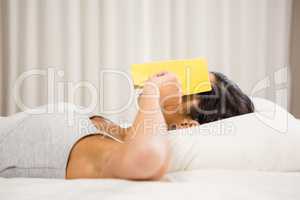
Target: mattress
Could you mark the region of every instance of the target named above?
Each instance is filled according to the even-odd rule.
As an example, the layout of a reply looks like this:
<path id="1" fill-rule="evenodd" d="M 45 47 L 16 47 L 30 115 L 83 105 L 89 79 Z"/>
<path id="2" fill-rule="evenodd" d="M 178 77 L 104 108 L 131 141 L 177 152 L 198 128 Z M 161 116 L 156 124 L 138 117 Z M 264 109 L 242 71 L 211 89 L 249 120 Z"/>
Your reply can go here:
<path id="1" fill-rule="evenodd" d="M 192 171 L 179 172 L 167 174 L 161 181 L 131 181 L 112 179 L 100 179 L 96 180 L 88 179 L 73 180 L 41 179 L 17 178 L 10 179 L 0 178 L 0 200 L 33 199 L 43 200 L 52 199 L 70 199 L 74 200 L 78 199 L 93 200 L 105 199 L 112 200 L 118 199 L 127 200 L 156 199 L 170 199 L 174 200 L 181 199 L 197 199 L 213 200 L 217 199 L 228 200 L 236 199 L 251 200 L 266 200 L 270 199 L 275 200 L 300 200 L 300 173 L 296 172 L 269 172 L 247 171 L 211 170 L 196 170 Z"/>

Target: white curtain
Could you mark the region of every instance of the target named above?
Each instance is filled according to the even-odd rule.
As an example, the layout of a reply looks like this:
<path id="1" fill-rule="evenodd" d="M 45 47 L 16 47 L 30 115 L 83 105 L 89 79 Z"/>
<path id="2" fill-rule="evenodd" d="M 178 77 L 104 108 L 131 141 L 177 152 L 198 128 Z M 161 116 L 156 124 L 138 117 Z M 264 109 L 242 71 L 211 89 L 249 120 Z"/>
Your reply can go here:
<path id="1" fill-rule="evenodd" d="M 275 83 L 278 78 L 277 73 L 281 74 L 279 80 L 281 87 L 287 88 L 288 79 L 284 77 L 288 71 L 278 70 L 289 66 L 289 37 L 291 8 L 292 0 L 1 0 L 0 31 L 1 91 L 1 114 L 6 115 L 20 111 L 14 97 L 14 88 L 21 75 L 30 70 L 39 69 L 42 75 L 33 75 L 20 82 L 20 93 L 21 101 L 28 107 L 33 107 L 47 103 L 68 100 L 68 82 L 74 85 L 81 81 L 87 81 L 97 88 L 97 111 L 103 112 L 121 107 L 128 101 L 129 87 L 127 81 L 117 75 L 110 75 L 101 80 L 100 70 L 115 69 L 127 72 L 131 63 L 136 63 L 156 60 L 204 57 L 208 59 L 210 70 L 223 72 L 239 84 L 249 94 L 257 95 L 276 100 L 278 88 Z M 74 100 L 76 104 L 87 105 L 91 104 L 91 93 L 87 87 L 75 89 Z M 53 80 L 49 74 L 54 74 L 54 88 L 49 90 L 49 79 Z"/>

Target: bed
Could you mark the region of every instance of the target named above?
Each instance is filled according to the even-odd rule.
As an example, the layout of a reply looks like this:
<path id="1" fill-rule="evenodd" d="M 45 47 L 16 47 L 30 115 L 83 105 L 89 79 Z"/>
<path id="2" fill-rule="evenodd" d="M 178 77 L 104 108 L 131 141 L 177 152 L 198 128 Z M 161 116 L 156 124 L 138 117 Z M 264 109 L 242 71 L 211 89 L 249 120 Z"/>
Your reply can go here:
<path id="1" fill-rule="evenodd" d="M 74 200 L 79 199 L 93 200 L 106 199 L 112 200 L 117 199 L 127 200 L 154 199 L 198 199 L 213 200 L 217 199 L 230 200 L 234 199 L 255 200 L 261 199 L 265 200 L 269 199 L 276 200 L 300 200 L 300 173 L 266 172 L 244 171 L 216 170 L 194 170 L 196 171 L 169 173 L 161 181 L 155 182 L 140 182 L 108 179 L 102 180 L 74 180 L 70 181 L 53 179 L 36 179 L 20 178 L 8 179 L 0 178 L 0 200 L 21 199 L 41 199 L 45 200 L 50 199 L 70 199 Z"/>
<path id="2" fill-rule="evenodd" d="M 275 200 L 300 200 L 300 194 L 300 144 L 300 121 L 281 108 L 276 108 L 276 114 L 270 111 L 275 107 L 269 101 L 258 99 L 255 102 L 257 108 L 260 112 L 229 119 L 205 125 L 199 126 L 200 129 L 188 129 L 193 131 L 188 137 L 186 130 L 177 131 L 176 134 L 171 134 L 174 140 L 173 147 L 175 151 L 181 153 L 174 157 L 173 162 L 176 167 L 159 181 L 130 181 L 114 179 L 103 179 L 95 180 L 91 179 L 71 180 L 47 179 L 14 178 L 10 179 L 0 178 L 0 200 L 37 199 L 70 199 L 74 200 L 79 199 L 93 200 L 106 199 L 112 200 L 117 199 L 128 200 L 153 199 L 198 199 L 213 200 L 217 199 L 228 200 L 236 199 Z M 235 130 L 234 134 L 224 135 L 207 134 L 202 130 L 216 130 L 221 124 L 234 124 Z M 263 118 L 267 114 L 278 115 L 271 122 L 269 117 Z M 284 133 L 280 123 L 287 126 Z M 178 146 L 179 141 L 184 144 Z"/>

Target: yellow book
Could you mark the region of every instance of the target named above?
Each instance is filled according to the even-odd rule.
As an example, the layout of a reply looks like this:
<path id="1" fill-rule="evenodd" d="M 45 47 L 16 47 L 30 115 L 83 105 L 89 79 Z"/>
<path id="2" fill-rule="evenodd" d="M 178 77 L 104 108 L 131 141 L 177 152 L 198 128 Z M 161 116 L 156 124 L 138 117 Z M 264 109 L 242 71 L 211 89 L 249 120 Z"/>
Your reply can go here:
<path id="1" fill-rule="evenodd" d="M 179 60 L 162 61 L 139 64 L 132 64 L 131 69 L 131 73 L 135 87 L 143 87 L 144 82 L 150 77 L 155 74 L 160 72 L 165 71 L 171 72 L 176 74 L 181 82 L 182 85 L 183 95 L 188 95 L 193 94 L 210 91 L 211 89 L 211 84 L 209 79 L 209 75 L 207 63 L 206 59 L 198 58 L 199 59 Z"/>

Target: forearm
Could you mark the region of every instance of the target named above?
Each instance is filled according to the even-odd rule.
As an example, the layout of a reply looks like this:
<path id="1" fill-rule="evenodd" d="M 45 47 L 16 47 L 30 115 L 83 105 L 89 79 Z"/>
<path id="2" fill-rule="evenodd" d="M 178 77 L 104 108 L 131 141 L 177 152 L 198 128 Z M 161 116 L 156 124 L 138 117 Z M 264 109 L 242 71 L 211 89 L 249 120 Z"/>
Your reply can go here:
<path id="1" fill-rule="evenodd" d="M 168 167 L 169 159 L 169 144 L 166 136 L 167 130 L 165 122 L 159 103 L 159 99 L 151 99 L 142 97 L 139 100 L 140 108 L 136 116 L 136 118 L 131 128 L 127 129 L 125 140 L 123 146 L 122 167 L 120 167 L 118 172 L 134 179 L 153 179 L 160 178 L 164 174 Z"/>
<path id="2" fill-rule="evenodd" d="M 126 134 L 125 141 L 129 142 L 133 142 L 141 138 L 145 138 L 150 139 L 158 137 L 164 137 L 167 132 L 167 128 L 165 120 L 161 109 L 159 100 L 159 96 L 154 96 L 150 97 L 146 95 L 142 95 L 139 99 L 139 109 L 137 113 L 136 117 L 131 127 L 128 129 Z"/>

